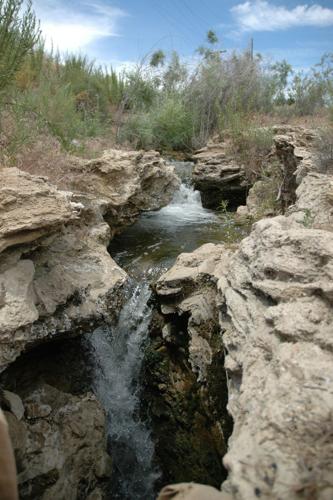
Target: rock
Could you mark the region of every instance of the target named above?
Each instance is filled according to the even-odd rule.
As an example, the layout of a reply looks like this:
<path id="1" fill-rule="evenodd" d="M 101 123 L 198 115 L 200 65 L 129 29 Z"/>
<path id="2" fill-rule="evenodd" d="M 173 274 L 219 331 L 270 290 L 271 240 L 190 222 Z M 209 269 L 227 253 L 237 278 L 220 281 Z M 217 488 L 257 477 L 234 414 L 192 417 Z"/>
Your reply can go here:
<path id="1" fill-rule="evenodd" d="M 223 245 L 205 244 L 194 252 L 181 254 L 172 268 L 168 271 L 157 281 L 155 289 L 161 305 L 162 313 L 165 305 L 168 309 L 167 314 L 173 313 L 179 316 L 189 315 L 187 330 L 189 337 L 189 360 L 192 370 L 196 374 L 198 381 L 204 381 L 206 377 L 206 371 L 212 361 L 213 355 L 212 349 L 209 343 L 212 332 L 209 324 L 214 316 L 216 307 L 215 286 L 216 282 L 226 269 L 232 252 Z"/>
<path id="2" fill-rule="evenodd" d="M 122 288 L 128 277 L 112 259 L 107 250 L 111 237 L 134 220 L 144 210 L 156 210 L 168 202 L 179 183 L 172 166 L 167 166 L 157 152 L 143 153 L 110 150 L 101 159 L 88 161 L 78 160 L 69 170 L 72 186 L 80 192 L 60 192 L 43 178 L 32 176 L 15 169 L 4 169 L 0 171 L 1 188 L 0 205 L 2 220 L 0 228 L 0 285 L 0 371 L 10 364 L 21 352 L 38 344 L 60 336 L 80 334 L 85 331 L 92 331 L 100 324 L 113 321 L 119 311 L 122 299 Z"/>
<path id="3" fill-rule="evenodd" d="M 264 217 L 273 216 L 279 213 L 284 213 L 295 203 L 297 198 L 296 191 L 297 187 L 307 175 L 308 173 L 316 170 L 316 155 L 314 151 L 313 144 L 317 136 L 316 132 L 302 127 L 288 126 L 274 126 L 272 130 L 274 134 L 273 141 L 273 145 L 271 151 L 262 162 L 262 172 L 249 190 L 246 202 L 247 211 L 242 206 L 237 211 L 238 217 L 251 217 L 257 220 Z"/>
<path id="4" fill-rule="evenodd" d="M 26 408 L 34 406 L 36 411 L 20 421 L 11 413 L 6 414 L 14 448 L 18 470 L 18 478 L 20 494 L 20 498 L 25 499 L 38 498 L 42 499 L 57 498 L 79 499 L 87 498 L 89 494 L 95 490 L 99 483 L 101 475 L 101 469 L 98 464 L 106 463 L 110 460 L 106 452 L 105 417 L 101 408 L 94 395 L 89 393 L 78 396 L 62 392 L 55 388 L 46 384 L 41 384 L 23 398 L 23 403 Z M 51 408 L 50 412 L 45 413 L 45 407 Z"/>
<path id="5" fill-rule="evenodd" d="M 193 174 L 193 180 L 195 188 L 201 192 L 203 206 L 209 208 L 219 208 L 222 201 L 229 201 L 229 207 L 236 207 L 240 205 L 245 201 L 247 191 L 249 184 L 246 179 L 243 167 L 237 163 L 235 159 L 227 151 L 226 143 L 209 143 L 206 148 L 200 150 L 194 154 L 193 159 L 195 163 Z"/>
<path id="6" fill-rule="evenodd" d="M 23 351 L 40 343 L 68 334 L 75 334 L 93 330 L 94 326 L 114 318 L 122 299 L 121 289 L 127 278 L 126 273 L 120 269 L 107 252 L 105 243 L 101 243 L 90 232 L 90 227 L 69 225 L 61 234 L 44 239 L 35 249 L 29 248 L 27 257 L 23 249 L 2 254 L 2 261 L 0 265 L 0 288 L 3 293 L 4 299 L 0 312 L 0 339 L 1 343 L 0 360 L 0 369 L 4 369 L 10 363 Z M 108 227 L 104 223 L 103 230 L 108 231 Z"/>
<path id="7" fill-rule="evenodd" d="M 117 232 L 125 226 L 134 222 L 142 211 L 159 209 L 170 202 L 180 183 L 179 179 L 174 172 L 174 167 L 165 163 L 158 152 L 153 151 L 145 152 L 113 150 L 107 150 L 100 159 L 90 160 L 78 160 L 72 167 L 73 171 L 71 183 L 71 188 L 75 191 L 88 194 L 91 198 L 104 200 L 103 215 L 110 226 L 113 234 Z"/>
<path id="8" fill-rule="evenodd" d="M 225 267 L 217 273 L 219 329 L 227 355 L 224 363 L 228 382 L 228 409 L 233 418 L 234 426 L 223 461 L 229 473 L 227 481 L 222 484 L 222 492 L 235 500 L 286 498 L 293 500 L 304 498 L 327 500 L 333 497 L 333 462 L 332 429 L 333 401 L 332 391 L 333 369 L 333 286 L 332 177 L 310 171 L 296 191 L 296 202 L 285 215 L 259 221 L 254 225 L 250 236 L 243 240 L 233 256 L 227 256 L 227 266 L 222 252 L 215 263 L 217 270 L 219 260 Z M 162 292 L 161 299 L 177 311 L 188 293 L 193 294 L 193 281 L 198 279 L 196 252 L 184 256 L 185 264 L 181 266 L 178 280 L 176 269 L 171 270 L 165 283 L 159 285 Z M 200 263 L 201 268 L 211 267 L 209 256 Z M 208 313 L 216 327 L 216 314 Z M 218 247 L 209 249 L 212 255 L 220 251 Z M 207 354 L 202 350 L 202 359 L 207 363 Z M 222 371 L 222 361 L 215 368 Z M 303 220 L 310 210 L 309 220 Z M 225 396 L 221 390 L 220 400 Z"/>
<path id="9" fill-rule="evenodd" d="M 167 500 L 171 499 L 178 500 L 233 500 L 226 494 L 222 493 L 214 488 L 207 486 L 197 484 L 193 483 L 181 483 L 183 484 L 172 485 L 166 486 L 160 493 L 157 500 Z"/>
<path id="10" fill-rule="evenodd" d="M 45 178 L 32 176 L 15 168 L 8 168 L 6 169 L 0 169 L 0 216 L 1 220 L 0 225 L 0 252 L 11 246 L 31 242 L 46 234 L 50 234 L 60 228 L 63 224 L 67 222 L 75 215 L 69 199 L 65 193 L 59 191 L 49 183 Z"/>
<path id="11" fill-rule="evenodd" d="M 11 413 L 13 413 L 17 419 L 18 420 L 22 420 L 22 419 L 24 415 L 24 407 L 21 398 L 16 394 L 7 390 L 3 390 L 1 394 L 2 400 L 2 405 L 5 405 Z"/>
<path id="12" fill-rule="evenodd" d="M 215 368 L 223 363 L 224 353 L 218 326 L 218 313 L 216 287 L 217 280 L 227 265 L 231 252 L 222 245 L 207 244 L 190 254 L 181 254 L 173 267 L 158 280 L 155 287 L 158 304 L 151 327 L 151 341 L 146 351 L 143 378 L 145 407 L 149 408 L 149 415 L 156 444 L 156 456 L 164 474 L 163 483 L 174 481 L 199 481 L 219 486 L 225 476 L 221 460 L 226 450 L 226 441 L 230 431 L 230 421 L 225 409 L 227 394 L 225 374 Z M 225 398 L 217 401 L 222 392 Z"/>
<path id="13" fill-rule="evenodd" d="M 256 224 L 250 236 L 243 241 L 231 261 L 229 270 L 218 284 L 222 303 L 221 325 L 225 330 L 223 341 L 228 351 L 226 366 L 229 376 L 229 399 L 228 408 L 234 418 L 234 428 L 224 463 L 229 471 L 228 481 L 222 487 L 238 500 L 257 498 L 316 498 L 325 500 L 333 496 L 333 451 L 331 443 L 333 400 L 330 385 L 333 378 L 332 360 L 333 298 L 333 236 L 331 230 L 314 229 L 297 221 L 296 212 L 289 216 L 263 220 Z M 304 210 L 306 200 L 312 200 L 312 193 L 316 192 L 318 205 L 314 212 L 314 221 L 323 212 L 326 224 L 330 223 L 324 208 L 327 202 L 326 193 L 331 181 L 327 176 L 326 181 L 318 174 L 309 174 L 298 189 L 296 205 Z"/>

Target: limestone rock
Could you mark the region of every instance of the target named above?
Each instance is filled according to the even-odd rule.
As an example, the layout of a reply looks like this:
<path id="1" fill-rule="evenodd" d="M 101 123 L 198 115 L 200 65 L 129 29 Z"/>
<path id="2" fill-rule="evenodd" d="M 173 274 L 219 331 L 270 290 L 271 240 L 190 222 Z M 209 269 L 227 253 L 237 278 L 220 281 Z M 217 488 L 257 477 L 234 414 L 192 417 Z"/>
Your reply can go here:
<path id="1" fill-rule="evenodd" d="M 24 397 L 23 402 L 26 412 L 25 418 L 19 421 L 12 413 L 6 412 L 7 419 L 17 462 L 20 499 L 37 499 L 46 500 L 52 498 L 80 499 L 87 498 L 99 483 L 99 478 L 101 473 L 99 464 L 108 463 L 110 459 L 106 452 L 105 416 L 94 395 L 89 393 L 78 396 L 71 395 L 46 384 L 42 384 Z"/>
<path id="2" fill-rule="evenodd" d="M 333 400 L 331 388 L 333 377 L 332 361 L 333 301 L 333 236 L 331 231 L 311 228 L 296 219 L 295 213 L 290 216 L 263 220 L 256 224 L 251 235 L 242 242 L 239 251 L 233 256 L 228 273 L 218 281 L 222 302 L 222 327 L 227 331 L 222 337 L 228 351 L 226 366 L 229 373 L 229 408 L 234 420 L 234 428 L 224 463 L 229 471 L 229 477 L 223 488 L 239 500 L 262 498 L 316 498 L 325 500 L 333 496 L 333 462 L 332 429 Z M 311 192 L 317 192 L 318 205 L 313 216 L 318 218 L 326 201 L 325 191 L 330 182 L 328 177 L 325 183 L 321 176 L 309 174 L 304 180 L 297 192 L 299 196 L 296 206 L 312 199 Z"/>
<path id="3" fill-rule="evenodd" d="M 189 337 L 189 360 L 193 370 L 197 375 L 199 381 L 205 381 L 207 367 L 212 363 L 213 354 L 209 336 L 212 332 L 209 326 L 212 320 L 216 306 L 215 288 L 218 278 L 226 271 L 231 253 L 224 245 L 205 244 L 192 253 L 184 253 L 179 256 L 174 266 L 159 279 L 156 284 L 156 293 L 160 299 L 162 312 L 172 313 L 179 315 L 189 314 L 187 330 Z"/>
<path id="4" fill-rule="evenodd" d="M 73 171 L 71 187 L 75 191 L 87 194 L 94 199 L 98 198 L 104 201 L 103 214 L 110 226 L 113 233 L 117 232 L 122 227 L 132 223 L 142 211 L 156 210 L 169 203 L 180 182 L 174 171 L 174 167 L 167 165 L 157 152 L 153 151 L 147 152 L 112 150 L 107 150 L 101 158 L 87 161 L 79 160 L 72 167 Z"/>
<path id="5" fill-rule="evenodd" d="M 65 193 L 59 191 L 45 180 L 45 178 L 32 176 L 15 168 L 0 169 L 0 252 L 11 246 L 33 241 L 45 234 L 53 232 L 73 217 L 74 211 L 69 199 Z"/>
<path id="6" fill-rule="evenodd" d="M 217 280 L 227 267 L 231 252 L 223 245 L 206 244 L 192 253 L 181 254 L 173 267 L 158 280 L 155 287 L 158 306 L 154 312 L 150 333 L 151 341 L 145 357 L 144 385 L 145 384 L 144 396 L 150 419 L 156 444 L 156 456 L 164 474 L 163 482 L 190 481 L 204 482 L 219 487 L 225 476 L 225 472 L 222 466 L 222 458 L 226 450 L 226 443 L 230 430 L 230 421 L 226 411 L 227 391 L 225 373 L 216 368 L 223 364 L 224 352 L 218 325 Z"/>
<path id="7" fill-rule="evenodd" d="M 120 269 L 107 252 L 106 245 L 94 237 L 98 226 L 91 228 L 83 226 L 74 226 L 70 225 L 61 233 L 42 240 L 36 248 L 27 248 L 28 256 L 23 249 L 13 252 L 9 250 L 1 255 L 0 270 L 0 288 L 3 298 L 0 307 L 0 370 L 16 359 L 21 352 L 43 341 L 52 340 L 57 336 L 80 333 L 92 329 L 99 323 L 110 320 L 118 309 L 121 301 L 121 288 L 127 278 L 126 273 Z M 101 223 L 99 228 L 108 234 L 109 230 L 106 224 Z"/>
<path id="8" fill-rule="evenodd" d="M 105 153 L 101 159 L 88 161 L 79 160 L 68 168 L 74 192 L 60 192 L 44 179 L 14 169 L 4 169 L 0 171 L 1 190 L 0 195 L 0 253 L 0 302 L 0 372 L 22 352 L 38 344 L 62 335 L 74 334 L 93 329 L 103 322 L 113 320 L 120 308 L 122 286 L 128 277 L 112 259 L 106 249 L 112 236 L 134 220 L 143 210 L 155 210 L 168 203 L 179 184 L 179 180 L 171 166 L 167 166 L 157 152 L 140 153 L 111 150 Z"/>
<path id="9" fill-rule="evenodd" d="M 242 241 L 238 250 L 230 257 L 226 266 L 218 274 L 218 297 L 220 330 L 227 353 L 225 365 L 228 375 L 228 409 L 233 418 L 234 426 L 223 461 L 229 473 L 227 481 L 222 486 L 222 492 L 235 500 L 273 499 L 310 499 L 327 500 L 333 497 L 333 456 L 332 433 L 333 397 L 332 389 L 333 371 L 333 266 L 332 177 L 309 171 L 296 192 L 296 202 L 286 215 L 262 220 L 255 224 L 249 237 Z M 196 267 L 189 264 L 196 261 L 195 251 L 193 256 L 185 255 L 178 279 L 174 268 L 169 271 L 169 282 L 160 284 L 162 301 L 168 301 L 178 310 L 185 290 L 181 285 L 182 279 L 193 294 L 192 282 L 198 278 Z M 200 263 L 200 267 L 211 266 L 209 259 Z M 225 262 L 223 253 L 218 257 L 224 266 Z"/>
<path id="10" fill-rule="evenodd" d="M 193 180 L 195 188 L 201 192 L 202 200 L 203 205 L 208 208 L 218 208 L 223 200 L 228 200 L 229 206 L 236 207 L 241 204 L 245 200 L 248 183 L 245 178 L 244 169 L 226 152 L 226 143 L 208 143 L 207 147 L 196 152 L 193 157 L 195 164 L 193 172 Z"/>

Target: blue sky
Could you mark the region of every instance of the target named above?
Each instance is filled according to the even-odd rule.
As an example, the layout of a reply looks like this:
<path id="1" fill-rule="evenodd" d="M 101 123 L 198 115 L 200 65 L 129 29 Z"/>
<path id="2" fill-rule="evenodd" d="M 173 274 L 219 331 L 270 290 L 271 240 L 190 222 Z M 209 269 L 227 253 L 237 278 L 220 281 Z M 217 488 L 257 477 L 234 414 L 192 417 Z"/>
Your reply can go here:
<path id="1" fill-rule="evenodd" d="M 210 29 L 215 30 L 220 39 L 222 47 L 228 50 L 246 48 L 251 37 L 253 37 L 255 50 L 274 60 L 286 59 L 297 68 L 307 68 L 317 62 L 322 54 L 333 50 L 333 0 L 324 0 L 303 2 L 298 0 L 85 0 L 34 0 L 34 5 L 48 43 L 52 40 L 54 46 L 63 51 L 79 52 L 87 54 L 99 62 L 119 66 L 138 62 L 148 53 L 160 48 L 168 52 L 176 50 L 189 61 L 195 50 L 205 39 L 206 32 Z"/>

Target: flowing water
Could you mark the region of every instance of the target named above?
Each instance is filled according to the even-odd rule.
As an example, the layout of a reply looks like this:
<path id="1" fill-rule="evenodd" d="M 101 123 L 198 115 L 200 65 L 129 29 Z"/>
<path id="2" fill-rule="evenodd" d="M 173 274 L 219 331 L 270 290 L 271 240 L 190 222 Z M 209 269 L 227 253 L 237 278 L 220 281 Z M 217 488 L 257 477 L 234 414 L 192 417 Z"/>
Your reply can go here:
<path id="1" fill-rule="evenodd" d="M 137 383 L 144 354 L 144 345 L 147 340 L 151 312 L 148 303 L 150 292 L 149 283 L 156 280 L 164 271 L 172 265 L 177 255 L 185 251 L 189 252 L 207 242 L 220 242 L 224 240 L 228 227 L 217 214 L 202 207 L 200 196 L 190 185 L 192 164 L 183 162 L 175 162 L 176 169 L 182 180 L 180 188 L 169 205 L 159 211 L 143 214 L 137 222 L 111 242 L 110 253 L 120 266 L 124 268 L 132 278 L 132 285 L 128 300 L 120 314 L 118 325 L 114 328 L 97 329 L 89 338 L 94 367 L 94 389 L 107 413 L 109 442 L 113 463 L 114 471 L 110 498 L 125 500 L 149 500 L 154 498 L 154 484 L 159 474 L 153 464 L 154 446 L 147 422 L 141 421 L 138 415 L 140 400 L 140 388 Z"/>

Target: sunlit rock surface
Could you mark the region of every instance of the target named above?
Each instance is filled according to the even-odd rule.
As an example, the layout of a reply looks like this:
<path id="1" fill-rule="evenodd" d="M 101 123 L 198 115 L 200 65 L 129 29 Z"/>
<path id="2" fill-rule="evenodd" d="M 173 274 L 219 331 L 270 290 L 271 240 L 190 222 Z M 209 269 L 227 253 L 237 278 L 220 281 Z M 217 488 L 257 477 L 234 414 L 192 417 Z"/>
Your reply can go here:
<path id="1" fill-rule="evenodd" d="M 217 284 L 218 292 L 222 340 L 227 352 L 225 366 L 228 376 L 228 409 L 234 419 L 234 427 L 223 462 L 229 473 L 227 481 L 223 484 L 222 492 L 237 500 L 287 498 L 292 500 L 314 498 L 328 500 L 333 496 L 333 457 L 332 434 L 333 398 L 332 391 L 333 369 L 333 307 L 333 276 L 332 177 L 310 172 L 304 178 L 296 193 L 296 201 L 286 215 L 259 221 L 230 259 Z M 191 498 L 191 491 L 180 490 L 174 498 Z M 174 292 L 178 286 L 174 281 Z M 184 255 L 189 262 L 192 258 Z"/>
<path id="2" fill-rule="evenodd" d="M 77 160 L 77 167 L 70 167 L 69 176 L 75 192 L 60 192 L 43 178 L 29 175 L 16 169 L 0 169 L 1 188 L 0 197 L 0 247 L 3 251 L 0 256 L 0 370 L 7 366 L 24 350 L 40 342 L 52 339 L 56 336 L 79 333 L 104 321 L 110 321 L 118 313 L 121 300 L 121 288 L 128 277 L 112 259 L 107 250 L 111 237 L 122 228 L 133 221 L 144 210 L 154 210 L 168 203 L 180 181 L 171 166 L 167 166 L 157 153 L 124 152 L 110 150 L 99 160 Z"/>

